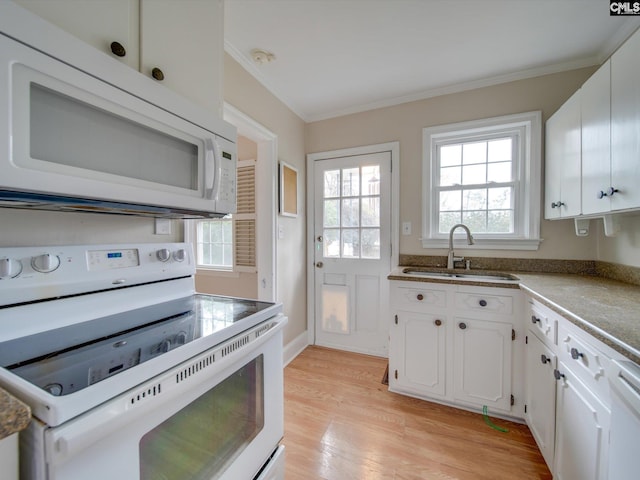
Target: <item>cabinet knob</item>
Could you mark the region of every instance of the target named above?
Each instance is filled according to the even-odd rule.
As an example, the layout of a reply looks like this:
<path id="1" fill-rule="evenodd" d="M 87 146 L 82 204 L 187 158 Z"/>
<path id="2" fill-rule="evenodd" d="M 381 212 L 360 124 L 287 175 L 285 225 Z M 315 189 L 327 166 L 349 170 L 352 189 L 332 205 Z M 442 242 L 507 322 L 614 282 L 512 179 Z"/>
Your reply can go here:
<path id="1" fill-rule="evenodd" d="M 532 323 L 534 324 L 540 322 L 541 324 L 541 320 L 534 315 L 532 315 L 531 318 Z"/>
<path id="2" fill-rule="evenodd" d="M 487 301 L 483 299 L 480 299 L 482 300 L 478 300 L 480 301 L 478 302 L 481 307 L 483 307 L 487 306 Z"/>
<path id="3" fill-rule="evenodd" d="M 466 329 L 467 327 L 466 323 L 462 322 L 460 322 L 458 326 L 462 330 Z"/>
<path id="4" fill-rule="evenodd" d="M 565 375 L 560 372 L 559 370 L 555 369 L 554 372 L 554 377 L 556 380 L 560 380 L 561 378 L 565 378 Z"/>
<path id="5" fill-rule="evenodd" d="M 572 359 L 576 360 L 584 356 L 584 354 L 580 352 L 575 348 L 571 348 L 570 352 L 571 354 Z"/>
<path id="6" fill-rule="evenodd" d="M 614 195 L 615 193 L 619 192 L 619 190 L 614 188 L 615 187 L 610 187 L 606 192 L 601 190 L 597 195 L 599 199 L 602 199 L 604 197 L 610 197 Z"/>
<path id="7" fill-rule="evenodd" d="M 119 57 L 124 57 L 126 54 L 126 50 L 123 46 L 123 45 L 118 42 L 114 41 L 110 45 L 111 52 L 115 55 Z"/>
<path id="8" fill-rule="evenodd" d="M 549 357 L 548 357 L 544 354 L 542 354 L 541 357 L 541 362 L 542 364 L 546 364 L 550 362 L 551 361 Z"/>
<path id="9" fill-rule="evenodd" d="M 161 69 L 157 68 L 159 67 L 154 67 L 151 73 L 153 78 L 159 81 L 161 81 L 165 79 L 164 74 Z"/>
<path id="10" fill-rule="evenodd" d="M 442 325 L 442 321 L 440 319 L 436 319 L 434 322 L 435 325 L 439 327 L 440 326 Z"/>
<path id="11" fill-rule="evenodd" d="M 565 205 L 565 203 L 560 201 L 556 202 L 552 202 L 551 204 L 551 208 L 558 208 Z"/>
<path id="12" fill-rule="evenodd" d="M 422 294 L 417 294 L 416 298 L 418 299 L 416 300 L 422 301 L 424 299 L 424 295 Z"/>

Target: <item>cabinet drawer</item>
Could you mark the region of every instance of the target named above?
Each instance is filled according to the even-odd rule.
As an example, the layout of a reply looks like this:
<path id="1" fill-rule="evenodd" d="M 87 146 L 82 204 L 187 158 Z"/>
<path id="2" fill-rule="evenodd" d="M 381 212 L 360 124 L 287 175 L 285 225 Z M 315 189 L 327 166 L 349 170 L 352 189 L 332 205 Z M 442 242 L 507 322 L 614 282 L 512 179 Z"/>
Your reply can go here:
<path id="1" fill-rule="evenodd" d="M 610 359 L 597 348 L 595 344 L 597 340 L 591 338 L 586 332 L 582 332 L 579 328 L 563 319 L 559 326 L 558 333 L 558 342 L 559 358 L 585 385 L 591 391 L 606 405 L 610 404 L 609 387 L 605 372 L 610 368 Z"/>
<path id="2" fill-rule="evenodd" d="M 502 295 L 497 295 L 489 293 L 456 292 L 455 297 L 455 307 L 461 311 L 470 311 L 509 315 L 513 314 L 514 304 L 514 300 L 512 296 Z"/>
<path id="3" fill-rule="evenodd" d="M 393 296 L 392 300 L 395 306 L 400 307 L 418 307 L 422 305 L 433 307 L 443 308 L 447 306 L 447 295 L 445 290 L 437 290 L 424 288 L 418 287 L 396 287 L 393 291 Z"/>
<path id="4" fill-rule="evenodd" d="M 529 315 L 527 321 L 531 323 L 528 324 L 529 329 L 537 335 L 541 339 L 546 339 L 554 345 L 557 345 L 557 335 L 558 321 L 556 316 L 545 307 L 532 300 L 530 303 Z"/>

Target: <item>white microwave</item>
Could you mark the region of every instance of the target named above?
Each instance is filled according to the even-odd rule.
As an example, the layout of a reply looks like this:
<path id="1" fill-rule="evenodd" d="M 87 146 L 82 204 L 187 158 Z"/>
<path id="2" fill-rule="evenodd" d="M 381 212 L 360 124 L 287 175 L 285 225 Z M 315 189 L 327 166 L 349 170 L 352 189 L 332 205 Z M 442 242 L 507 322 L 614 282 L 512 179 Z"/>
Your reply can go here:
<path id="1" fill-rule="evenodd" d="M 62 48 L 68 47 L 60 60 L 50 46 L 47 52 L 17 40 L 4 31 L 0 32 L 0 206 L 9 207 L 102 212 L 174 217 L 214 217 L 236 212 L 236 129 L 221 119 L 120 63 L 56 30 L 60 35 L 52 40 Z M 79 51 L 77 62 L 70 63 L 69 49 Z"/>

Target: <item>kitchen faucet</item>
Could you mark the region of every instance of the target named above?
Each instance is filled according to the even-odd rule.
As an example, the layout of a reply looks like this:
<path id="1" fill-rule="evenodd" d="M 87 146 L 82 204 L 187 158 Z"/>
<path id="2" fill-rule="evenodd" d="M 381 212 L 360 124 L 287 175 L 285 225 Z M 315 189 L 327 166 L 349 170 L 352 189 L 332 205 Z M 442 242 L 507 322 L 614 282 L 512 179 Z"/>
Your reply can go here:
<path id="1" fill-rule="evenodd" d="M 466 231 L 467 239 L 469 245 L 475 244 L 473 238 L 469 229 L 466 225 L 462 224 L 455 224 L 451 229 L 449 235 L 449 245 L 447 267 L 449 269 L 453 269 L 456 261 L 460 261 L 464 260 L 464 257 L 455 257 L 453 249 L 453 236 L 454 232 L 458 227 L 462 227 Z"/>

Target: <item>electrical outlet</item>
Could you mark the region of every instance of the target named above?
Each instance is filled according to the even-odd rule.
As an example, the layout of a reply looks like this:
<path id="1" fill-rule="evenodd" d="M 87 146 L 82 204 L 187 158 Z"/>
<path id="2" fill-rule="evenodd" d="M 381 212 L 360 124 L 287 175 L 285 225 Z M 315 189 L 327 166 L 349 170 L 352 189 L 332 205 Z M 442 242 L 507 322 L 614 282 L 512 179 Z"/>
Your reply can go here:
<path id="1" fill-rule="evenodd" d="M 155 235 L 171 235 L 171 220 L 164 218 L 155 218 Z"/>

